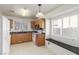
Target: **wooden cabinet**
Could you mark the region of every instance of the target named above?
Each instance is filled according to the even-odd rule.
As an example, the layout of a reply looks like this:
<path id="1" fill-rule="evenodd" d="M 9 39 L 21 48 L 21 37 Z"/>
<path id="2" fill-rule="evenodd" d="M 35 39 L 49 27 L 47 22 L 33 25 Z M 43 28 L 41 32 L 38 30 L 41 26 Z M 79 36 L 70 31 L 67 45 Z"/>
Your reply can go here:
<path id="1" fill-rule="evenodd" d="M 44 30 L 45 26 L 45 19 L 38 19 L 36 22 L 37 25 L 38 23 L 39 27 L 39 28 L 43 28 Z"/>
<path id="2" fill-rule="evenodd" d="M 36 37 L 36 44 L 37 46 L 41 46 L 45 45 L 45 35 L 43 34 L 37 34 Z"/>
<path id="3" fill-rule="evenodd" d="M 39 29 L 40 28 L 44 29 L 45 27 L 45 19 L 41 18 L 42 19 L 36 19 L 36 21 L 31 21 L 31 28 L 34 29 L 35 29 L 35 25 L 39 25 Z"/>
<path id="4" fill-rule="evenodd" d="M 32 33 L 14 33 L 12 34 L 11 35 L 11 44 L 15 44 L 25 42 L 32 41 Z"/>

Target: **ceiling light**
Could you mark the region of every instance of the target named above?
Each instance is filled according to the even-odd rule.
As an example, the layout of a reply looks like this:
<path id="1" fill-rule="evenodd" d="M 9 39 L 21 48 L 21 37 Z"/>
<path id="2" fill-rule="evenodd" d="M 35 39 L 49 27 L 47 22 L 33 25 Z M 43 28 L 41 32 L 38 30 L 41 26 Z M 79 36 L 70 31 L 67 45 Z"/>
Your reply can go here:
<path id="1" fill-rule="evenodd" d="M 39 8 L 39 11 L 36 15 L 36 17 L 40 18 L 44 18 L 44 14 L 41 12 L 40 7 L 41 9 L 41 4 L 38 4 Z"/>
<path id="2" fill-rule="evenodd" d="M 21 9 L 21 15 L 24 16 L 29 16 L 29 14 L 30 14 L 28 9 L 22 8 Z"/>
<path id="3" fill-rule="evenodd" d="M 36 17 L 43 18 L 44 18 L 44 14 L 40 12 L 38 13 L 37 13 Z"/>

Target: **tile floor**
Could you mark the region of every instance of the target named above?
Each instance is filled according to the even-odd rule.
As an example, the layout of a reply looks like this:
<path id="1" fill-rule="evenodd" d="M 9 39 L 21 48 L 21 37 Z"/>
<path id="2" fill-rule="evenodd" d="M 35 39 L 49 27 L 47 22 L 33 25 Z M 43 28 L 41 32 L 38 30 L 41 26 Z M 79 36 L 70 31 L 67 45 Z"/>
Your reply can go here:
<path id="1" fill-rule="evenodd" d="M 11 55 L 55 55 L 55 53 L 50 51 L 49 49 L 44 46 L 39 47 L 34 45 L 32 42 L 27 42 L 19 44 L 11 45 L 10 54 Z"/>

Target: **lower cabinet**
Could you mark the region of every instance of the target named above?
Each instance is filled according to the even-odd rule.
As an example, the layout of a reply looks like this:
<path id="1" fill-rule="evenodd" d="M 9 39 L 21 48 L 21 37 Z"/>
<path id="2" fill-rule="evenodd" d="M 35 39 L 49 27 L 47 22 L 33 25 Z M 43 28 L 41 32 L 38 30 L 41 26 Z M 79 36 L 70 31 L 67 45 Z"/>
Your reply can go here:
<path id="1" fill-rule="evenodd" d="M 45 34 L 37 34 L 36 37 L 36 44 L 37 46 L 41 46 L 45 45 Z"/>
<path id="2" fill-rule="evenodd" d="M 76 54 L 66 49 L 55 44 L 46 40 L 45 44 L 48 49 L 52 51 L 51 52 L 56 54 L 57 55 L 76 55 Z"/>
<path id="3" fill-rule="evenodd" d="M 11 44 L 15 44 L 25 42 L 32 41 L 32 33 L 14 33 L 12 34 L 11 35 Z"/>

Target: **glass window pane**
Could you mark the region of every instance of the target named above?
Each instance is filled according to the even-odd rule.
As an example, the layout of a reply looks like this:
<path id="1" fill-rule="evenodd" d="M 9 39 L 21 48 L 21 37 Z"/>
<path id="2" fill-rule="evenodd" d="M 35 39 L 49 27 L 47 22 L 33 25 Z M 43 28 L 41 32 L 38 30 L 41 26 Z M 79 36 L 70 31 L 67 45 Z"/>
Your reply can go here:
<path id="1" fill-rule="evenodd" d="M 63 28 L 68 28 L 69 26 L 69 17 L 64 17 L 63 20 Z"/>
<path id="2" fill-rule="evenodd" d="M 78 23 L 78 16 L 76 15 L 74 15 L 70 17 L 70 27 L 72 28 L 76 28 L 78 25 L 77 21 Z"/>
<path id="3" fill-rule="evenodd" d="M 77 15 L 72 15 L 74 16 L 64 17 L 63 20 L 63 28 L 62 32 L 63 34 L 62 35 L 68 38 L 72 38 L 75 39 L 77 35 L 76 36 L 78 24 L 77 21 L 78 23 L 78 19 Z"/>
<path id="4" fill-rule="evenodd" d="M 69 36 L 71 31 L 70 28 L 69 21 L 69 17 L 64 17 L 63 20 L 63 26 L 62 35 L 66 37 L 68 37 Z"/>
<path id="5" fill-rule="evenodd" d="M 53 20 L 53 34 L 57 35 L 61 35 L 60 34 L 62 23 L 62 19 L 57 19 L 59 20 Z"/>
<path id="6" fill-rule="evenodd" d="M 62 19 L 58 19 L 58 28 L 61 28 L 62 24 Z"/>
<path id="7" fill-rule="evenodd" d="M 46 22 L 46 35 L 49 35 L 50 25 L 50 20 L 47 19 Z"/>

